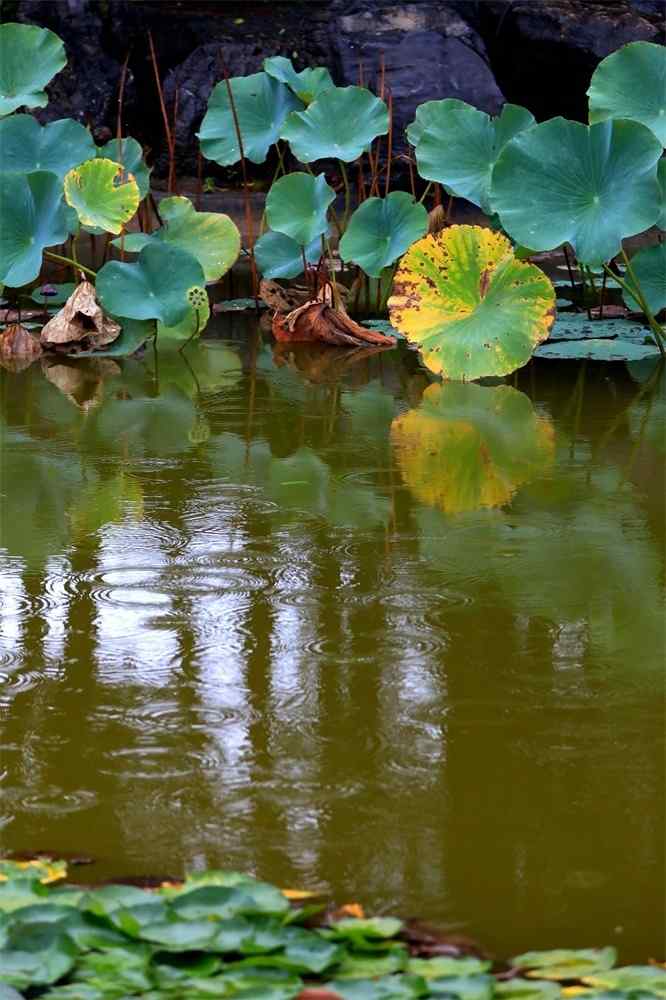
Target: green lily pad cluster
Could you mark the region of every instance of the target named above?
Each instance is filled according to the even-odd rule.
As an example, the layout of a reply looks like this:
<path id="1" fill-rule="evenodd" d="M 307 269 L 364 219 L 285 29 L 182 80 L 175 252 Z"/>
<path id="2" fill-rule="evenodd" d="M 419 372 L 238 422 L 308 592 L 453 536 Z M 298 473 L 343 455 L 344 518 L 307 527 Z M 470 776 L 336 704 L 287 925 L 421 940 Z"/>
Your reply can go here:
<path id="1" fill-rule="evenodd" d="M 651 965 L 614 968 L 616 955 L 614 948 L 524 953 L 511 960 L 514 978 L 494 978 L 490 961 L 473 956 L 421 958 L 411 957 L 400 919 L 347 917 L 326 923 L 321 920 L 322 902 L 290 902 L 287 894 L 269 884 L 239 873 L 215 871 L 189 876 L 182 885 L 167 884 L 151 891 L 117 883 L 91 889 L 52 883 L 65 875 L 63 863 L 21 864 L 0 863 L 0 998 L 18 1000 L 25 995 L 52 1000 L 116 1000 L 128 998 L 199 1000 L 212 996 L 245 1000 L 296 1000 L 305 988 L 323 987 L 342 1000 L 415 1000 L 444 997 L 461 1000 L 560 1000 L 562 982 L 579 982 L 582 994 L 602 1000 L 633 1000 L 640 990 L 641 1000 L 665 1000 L 666 970 Z"/>

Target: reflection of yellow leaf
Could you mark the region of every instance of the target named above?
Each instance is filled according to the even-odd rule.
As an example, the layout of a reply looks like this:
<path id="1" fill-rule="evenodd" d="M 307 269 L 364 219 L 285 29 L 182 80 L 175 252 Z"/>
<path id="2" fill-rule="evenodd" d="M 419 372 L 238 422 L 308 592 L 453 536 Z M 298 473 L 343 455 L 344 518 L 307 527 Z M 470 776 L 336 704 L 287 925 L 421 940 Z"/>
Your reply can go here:
<path id="1" fill-rule="evenodd" d="M 567 997 L 574 997 L 593 992 L 595 991 L 590 988 L 579 986 L 562 987 L 561 992 L 562 996 Z"/>
<path id="2" fill-rule="evenodd" d="M 365 918 L 365 913 L 363 907 L 358 902 L 353 902 L 344 904 L 338 908 L 335 915 L 337 920 L 343 917 L 353 917 L 361 919 Z"/>
<path id="3" fill-rule="evenodd" d="M 286 898 L 292 901 L 298 901 L 316 897 L 318 893 L 306 890 L 290 889 L 282 889 L 281 892 Z"/>
<path id="4" fill-rule="evenodd" d="M 44 884 L 60 881 L 66 877 L 67 871 L 66 861 L 52 861 L 45 859 L 34 859 L 27 861 L 18 861 L 0 860 L 0 874 L 0 882 L 4 882 L 12 878 L 13 873 L 33 873 L 39 876 L 39 881 Z"/>
<path id="5" fill-rule="evenodd" d="M 507 386 L 491 388 L 459 383 L 430 385 L 418 407 L 396 417 L 391 426 L 391 437 L 400 471 L 406 484 L 421 502 L 450 514 L 482 508 L 498 507 L 508 502 L 518 486 L 548 469 L 554 458 L 553 430 L 550 423 L 536 415 L 527 395 Z"/>

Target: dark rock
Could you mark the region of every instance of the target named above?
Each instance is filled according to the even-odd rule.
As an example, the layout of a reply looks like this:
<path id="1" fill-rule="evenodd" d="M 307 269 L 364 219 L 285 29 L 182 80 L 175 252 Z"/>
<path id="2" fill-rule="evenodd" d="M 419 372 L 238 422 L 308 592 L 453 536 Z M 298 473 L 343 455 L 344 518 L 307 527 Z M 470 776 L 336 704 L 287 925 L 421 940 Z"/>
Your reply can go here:
<path id="1" fill-rule="evenodd" d="M 43 123 L 67 117 L 71 117 L 95 129 L 112 129 L 114 134 L 119 85 L 121 74 L 121 63 L 104 52 L 102 44 L 104 23 L 102 5 L 91 0 L 52 0 L 48 4 L 36 0 L 22 0 L 17 5 L 16 20 L 49 28 L 61 37 L 65 45 L 68 63 L 47 88 L 50 103 L 44 108 L 34 110 L 35 117 Z M 125 88 L 124 106 L 130 115 L 135 94 L 132 75 L 128 73 Z"/>
<path id="2" fill-rule="evenodd" d="M 639 40 L 664 43 L 664 3 L 658 2 L 661 12 L 652 13 L 652 0 L 544 0 L 487 0 L 477 6 L 477 22 L 482 32 L 498 82 L 509 101 L 524 104 L 541 120 L 557 115 L 587 121 L 587 89 L 593 72 L 600 60 L 626 43 Z"/>
<path id="3" fill-rule="evenodd" d="M 382 55 L 384 60 L 386 86 L 392 95 L 394 122 L 394 148 L 405 147 L 404 129 L 413 119 L 416 107 L 425 101 L 453 97 L 466 101 L 490 113 L 498 113 L 505 99 L 488 64 L 484 42 L 476 30 L 459 15 L 455 5 L 438 2 L 383 4 L 337 0 L 331 21 L 330 36 L 339 83 L 358 84 L 361 66 L 365 83 L 378 88 Z"/>

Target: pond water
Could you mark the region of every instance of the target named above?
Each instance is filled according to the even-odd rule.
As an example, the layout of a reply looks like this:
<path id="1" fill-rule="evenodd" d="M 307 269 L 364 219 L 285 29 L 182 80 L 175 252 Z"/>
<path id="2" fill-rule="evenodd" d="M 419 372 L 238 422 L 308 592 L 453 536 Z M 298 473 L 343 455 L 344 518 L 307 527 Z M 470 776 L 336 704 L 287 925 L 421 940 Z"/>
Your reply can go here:
<path id="1" fill-rule="evenodd" d="M 20 374 L 1 373 L 0 851 L 45 851 L 94 857 L 95 865 L 73 870 L 79 879 L 172 874 L 210 866 L 248 870 L 284 886 L 323 888 L 340 901 L 361 900 L 369 911 L 419 915 L 477 939 L 499 956 L 534 947 L 616 944 L 624 961 L 659 957 L 664 941 L 664 394 L 644 366 L 540 362 L 500 386 L 458 385 L 432 388 L 408 350 L 352 355 L 308 349 L 280 353 L 262 339 L 253 319 L 216 320 L 206 341 L 177 354 L 120 362 L 35 364 Z"/>

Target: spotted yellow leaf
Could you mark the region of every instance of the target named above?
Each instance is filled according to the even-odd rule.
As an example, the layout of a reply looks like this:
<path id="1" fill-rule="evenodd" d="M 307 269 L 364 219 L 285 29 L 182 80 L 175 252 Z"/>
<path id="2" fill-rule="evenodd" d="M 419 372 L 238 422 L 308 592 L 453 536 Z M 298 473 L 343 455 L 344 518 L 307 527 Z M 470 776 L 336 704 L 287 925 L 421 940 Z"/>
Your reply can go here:
<path id="1" fill-rule="evenodd" d="M 487 376 L 508 374 L 526 363 L 535 347 L 547 337 L 555 316 L 555 291 L 548 277 L 535 265 L 517 260 L 508 239 L 501 234 L 478 226 L 458 225 L 424 237 L 412 245 L 403 258 L 396 274 L 392 295 L 388 302 L 391 323 L 420 349 L 424 362 L 432 371 L 449 379 L 468 380 Z"/>
<path id="2" fill-rule="evenodd" d="M 75 209 L 81 224 L 101 228 L 110 233 L 119 234 L 124 226 L 135 214 L 140 200 L 139 188 L 133 175 L 125 171 L 122 165 L 106 158 L 96 158 L 84 162 L 67 173 L 64 179 L 64 192 L 67 203 Z"/>

